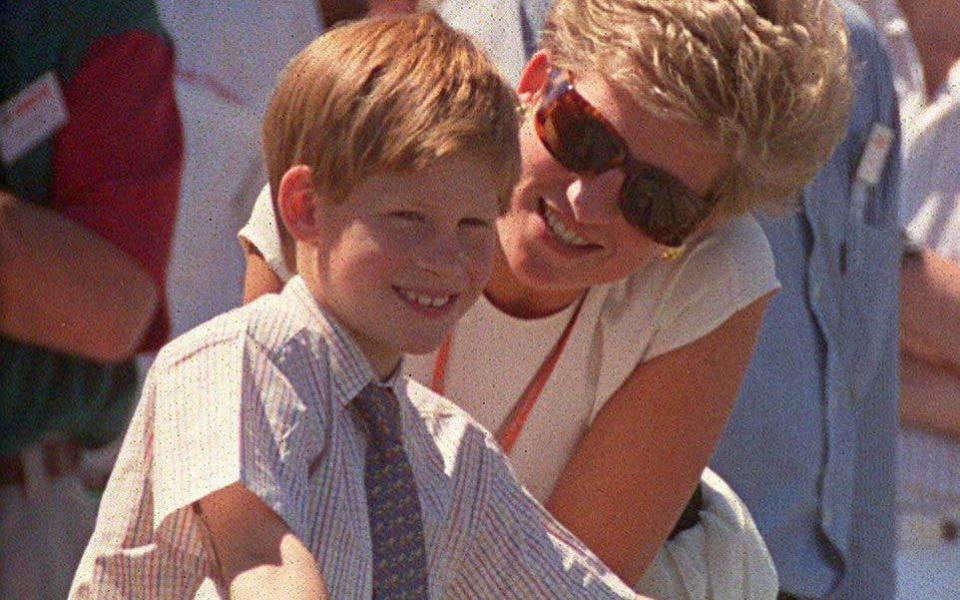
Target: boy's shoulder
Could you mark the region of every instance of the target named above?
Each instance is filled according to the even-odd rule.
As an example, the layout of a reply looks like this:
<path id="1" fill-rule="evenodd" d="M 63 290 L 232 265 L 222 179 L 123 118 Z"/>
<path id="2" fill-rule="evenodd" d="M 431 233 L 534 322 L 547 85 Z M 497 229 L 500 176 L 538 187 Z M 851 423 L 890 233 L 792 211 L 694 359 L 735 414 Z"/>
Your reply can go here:
<path id="1" fill-rule="evenodd" d="M 278 294 L 267 294 L 248 304 L 229 311 L 199 325 L 171 341 L 160 350 L 154 363 L 154 370 L 181 363 L 217 349 L 233 347 L 240 351 L 250 345 L 269 355 L 282 352 L 309 327 L 307 318 L 297 306 Z M 316 334 L 317 343 L 311 344 L 312 351 L 326 352 L 323 337 Z"/>
<path id="2" fill-rule="evenodd" d="M 464 440 L 468 438 L 477 440 L 488 450 L 492 450 L 499 454 L 500 449 L 492 434 L 468 413 L 448 399 L 409 377 L 403 376 L 400 385 L 406 398 L 425 422 L 432 435 L 436 437 L 452 437 Z"/>

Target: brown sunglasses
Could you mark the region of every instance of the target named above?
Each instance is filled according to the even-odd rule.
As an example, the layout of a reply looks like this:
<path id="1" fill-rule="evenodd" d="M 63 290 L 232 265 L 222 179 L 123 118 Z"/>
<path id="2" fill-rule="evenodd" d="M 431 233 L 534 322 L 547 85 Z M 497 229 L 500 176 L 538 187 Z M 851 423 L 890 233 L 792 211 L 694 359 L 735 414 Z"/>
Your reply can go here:
<path id="1" fill-rule="evenodd" d="M 625 219 L 657 243 L 669 247 L 679 247 L 706 219 L 717 202 L 715 196 L 701 197 L 676 177 L 657 167 L 637 160 L 630 151 L 625 140 L 602 114 L 575 90 L 571 74 L 553 68 L 549 74 L 544 96 L 535 114 L 535 129 L 543 145 L 565 169 L 583 176 L 595 176 L 614 168 L 621 168 L 625 176 L 619 195 L 619 208 Z"/>

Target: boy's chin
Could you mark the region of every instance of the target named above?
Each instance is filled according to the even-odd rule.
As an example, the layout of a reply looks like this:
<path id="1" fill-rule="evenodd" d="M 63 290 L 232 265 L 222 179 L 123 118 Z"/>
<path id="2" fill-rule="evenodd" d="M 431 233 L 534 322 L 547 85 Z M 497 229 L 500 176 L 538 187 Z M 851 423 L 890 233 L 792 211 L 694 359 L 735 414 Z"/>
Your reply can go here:
<path id="1" fill-rule="evenodd" d="M 419 340 L 413 343 L 407 344 L 403 351 L 404 354 L 413 355 L 422 355 L 429 354 L 437 350 L 441 345 L 447 334 L 443 336 L 435 339 L 429 339 Z"/>

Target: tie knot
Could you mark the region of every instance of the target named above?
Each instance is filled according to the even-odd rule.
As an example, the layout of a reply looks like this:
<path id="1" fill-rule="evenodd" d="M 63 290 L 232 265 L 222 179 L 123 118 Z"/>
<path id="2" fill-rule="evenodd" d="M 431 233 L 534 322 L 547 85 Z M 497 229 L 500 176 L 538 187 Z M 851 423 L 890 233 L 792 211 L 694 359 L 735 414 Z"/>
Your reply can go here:
<path id="1" fill-rule="evenodd" d="M 370 383 L 357 395 L 352 404 L 356 407 L 356 411 L 366 424 L 371 442 L 380 447 L 393 443 L 400 443 L 402 439 L 402 429 L 399 403 L 392 390 L 380 386 L 375 383 Z"/>

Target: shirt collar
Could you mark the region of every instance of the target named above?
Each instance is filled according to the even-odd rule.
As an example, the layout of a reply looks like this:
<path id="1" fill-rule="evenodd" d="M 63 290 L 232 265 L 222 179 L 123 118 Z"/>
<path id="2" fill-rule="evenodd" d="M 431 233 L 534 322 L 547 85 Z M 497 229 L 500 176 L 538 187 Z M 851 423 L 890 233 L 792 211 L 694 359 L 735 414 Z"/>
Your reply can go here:
<path id="1" fill-rule="evenodd" d="M 327 341 L 333 382 L 337 398 L 342 406 L 346 407 L 362 389 L 372 382 L 384 388 L 389 388 L 396 394 L 403 370 L 403 358 L 394 373 L 383 381 L 379 381 L 372 367 L 345 327 L 341 325 L 331 313 L 320 306 L 300 276 L 294 276 L 285 287 L 281 295 L 290 298 L 303 308 L 309 316 L 310 324 L 315 327 Z"/>

